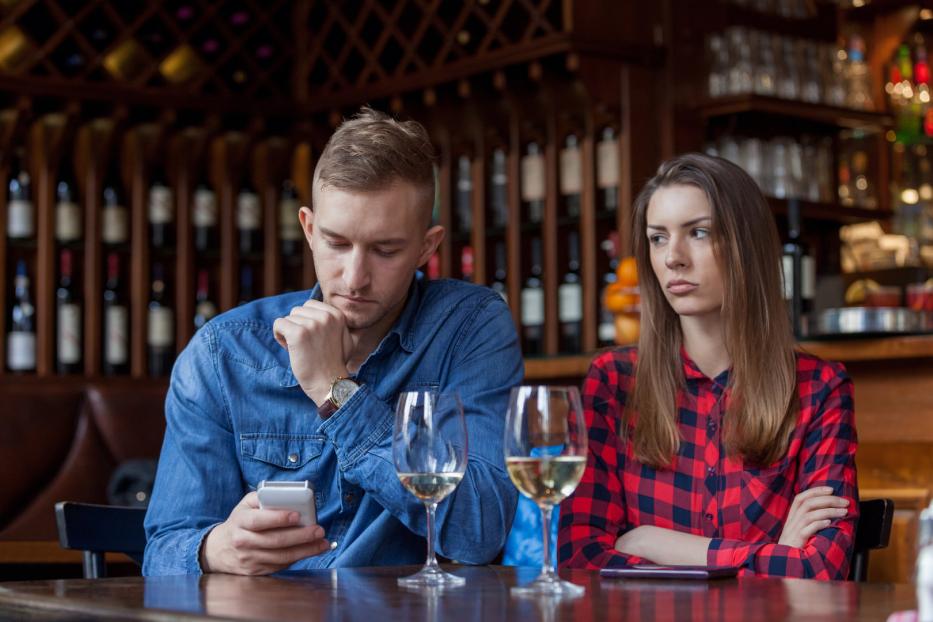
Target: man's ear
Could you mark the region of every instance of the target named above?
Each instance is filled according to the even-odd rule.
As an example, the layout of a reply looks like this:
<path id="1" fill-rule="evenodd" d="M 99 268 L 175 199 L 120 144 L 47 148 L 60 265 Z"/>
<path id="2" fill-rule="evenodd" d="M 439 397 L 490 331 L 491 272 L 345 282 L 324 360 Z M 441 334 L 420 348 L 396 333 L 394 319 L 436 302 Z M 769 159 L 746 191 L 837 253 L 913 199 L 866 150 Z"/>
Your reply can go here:
<path id="1" fill-rule="evenodd" d="M 312 238 L 314 214 L 312 209 L 306 206 L 302 206 L 299 211 L 298 217 L 300 222 L 301 227 L 305 235 L 309 247 L 313 250 Z"/>
<path id="2" fill-rule="evenodd" d="M 417 266 L 425 265 L 443 241 L 446 233 L 445 228 L 439 225 L 435 225 L 428 230 L 425 235 Z"/>

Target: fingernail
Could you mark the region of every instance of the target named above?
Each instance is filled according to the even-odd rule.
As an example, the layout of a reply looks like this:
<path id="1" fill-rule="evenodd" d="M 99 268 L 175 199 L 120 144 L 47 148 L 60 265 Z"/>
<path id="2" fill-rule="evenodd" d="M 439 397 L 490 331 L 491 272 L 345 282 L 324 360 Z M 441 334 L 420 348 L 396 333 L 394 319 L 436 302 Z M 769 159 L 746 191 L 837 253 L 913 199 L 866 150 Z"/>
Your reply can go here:
<path id="1" fill-rule="evenodd" d="M 300 519 L 300 515 L 296 512 L 291 512 L 288 517 L 288 520 L 290 524 L 294 524 L 298 523 Z"/>
<path id="2" fill-rule="evenodd" d="M 845 506 L 846 504 L 846 506 L 850 505 L 850 501 L 847 499 L 842 499 Z"/>

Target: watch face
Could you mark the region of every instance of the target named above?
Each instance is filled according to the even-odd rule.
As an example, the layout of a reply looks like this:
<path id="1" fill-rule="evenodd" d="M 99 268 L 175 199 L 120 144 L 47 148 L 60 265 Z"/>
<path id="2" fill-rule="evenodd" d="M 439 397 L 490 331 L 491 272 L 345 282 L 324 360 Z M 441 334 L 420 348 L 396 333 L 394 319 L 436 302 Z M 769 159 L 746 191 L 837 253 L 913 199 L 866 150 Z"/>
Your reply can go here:
<path id="1" fill-rule="evenodd" d="M 346 403 L 359 387 L 354 381 L 347 379 L 341 379 L 334 384 L 332 390 L 332 399 L 338 404 L 342 405 Z"/>

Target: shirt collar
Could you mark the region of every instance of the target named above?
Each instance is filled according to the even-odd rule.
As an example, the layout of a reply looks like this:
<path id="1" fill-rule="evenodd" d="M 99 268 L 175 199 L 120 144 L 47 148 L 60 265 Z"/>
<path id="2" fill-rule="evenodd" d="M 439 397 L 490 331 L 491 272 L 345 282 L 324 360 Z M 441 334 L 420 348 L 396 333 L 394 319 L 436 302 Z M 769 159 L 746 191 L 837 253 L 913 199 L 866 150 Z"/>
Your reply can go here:
<path id="1" fill-rule="evenodd" d="M 727 387 L 731 368 L 725 370 L 716 377 L 711 379 L 707 377 L 690 357 L 683 345 L 680 345 L 680 355 L 682 360 L 684 375 L 687 381 L 710 381 L 718 385 L 723 388 Z"/>

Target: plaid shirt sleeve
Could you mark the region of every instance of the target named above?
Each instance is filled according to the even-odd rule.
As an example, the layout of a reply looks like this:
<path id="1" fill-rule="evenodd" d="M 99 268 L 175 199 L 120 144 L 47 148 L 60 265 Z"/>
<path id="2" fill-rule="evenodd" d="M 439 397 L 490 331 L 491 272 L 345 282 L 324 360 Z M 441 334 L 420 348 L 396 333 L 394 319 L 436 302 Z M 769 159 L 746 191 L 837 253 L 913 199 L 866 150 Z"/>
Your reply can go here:
<path id="1" fill-rule="evenodd" d="M 618 537 L 633 527 L 626 524 L 626 515 L 621 476 L 624 456 L 619 447 L 618 425 L 631 375 L 632 360 L 627 351 L 608 351 L 594 360 L 583 383 L 582 399 L 588 433 L 588 453 L 586 469 L 575 492 L 561 504 L 558 538 L 558 563 L 560 568 L 575 568 L 594 569 L 623 566 L 642 562 L 640 558 L 622 554 L 614 549 Z"/>
<path id="2" fill-rule="evenodd" d="M 801 423 L 807 426 L 802 438 L 802 445 L 798 462 L 798 483 L 796 494 L 817 486 L 828 486 L 834 489 L 834 494 L 849 499 L 850 513 L 812 536 L 802 549 L 768 542 L 751 543 L 733 539 L 714 538 L 710 543 L 707 562 L 712 566 L 743 566 L 746 573 L 804 578 L 843 580 L 847 578 L 858 513 L 858 496 L 856 480 L 855 456 L 857 441 L 854 423 L 852 384 L 840 364 L 822 364 L 820 377 L 801 379 L 798 383 L 802 401 L 808 397 L 816 402 L 812 421 Z"/>

